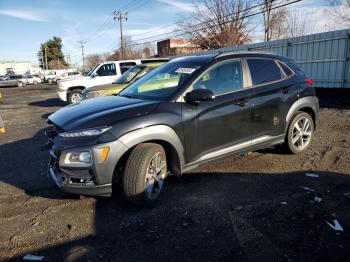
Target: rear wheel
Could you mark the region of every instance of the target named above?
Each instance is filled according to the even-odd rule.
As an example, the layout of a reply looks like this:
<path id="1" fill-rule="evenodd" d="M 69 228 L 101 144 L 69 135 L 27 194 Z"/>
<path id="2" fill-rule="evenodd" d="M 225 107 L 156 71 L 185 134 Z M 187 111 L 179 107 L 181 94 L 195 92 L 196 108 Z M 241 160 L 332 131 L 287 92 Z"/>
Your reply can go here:
<path id="1" fill-rule="evenodd" d="M 286 148 L 290 153 L 297 154 L 304 152 L 308 148 L 312 138 L 314 130 L 314 123 L 312 117 L 308 114 L 304 112 L 298 112 L 293 118 L 290 124 L 288 129 L 287 134 L 285 145 Z"/>
<path id="2" fill-rule="evenodd" d="M 21 81 L 17 82 L 17 86 L 19 87 L 23 87 L 24 86 L 23 82 L 19 82 Z"/>
<path id="3" fill-rule="evenodd" d="M 33 82 L 34 85 L 37 85 L 38 83 L 35 79 Z"/>
<path id="4" fill-rule="evenodd" d="M 47 81 L 50 85 L 52 83 L 52 79 L 48 79 Z"/>
<path id="5" fill-rule="evenodd" d="M 81 101 L 82 99 L 82 90 L 78 89 L 75 89 L 71 91 L 70 92 L 68 95 L 68 102 L 71 104 L 75 104 Z"/>
<path id="6" fill-rule="evenodd" d="M 131 153 L 126 163 L 123 176 L 123 193 L 127 200 L 137 205 L 144 206 L 151 206 L 155 204 L 164 186 L 165 179 L 167 175 L 167 168 L 166 155 L 163 147 L 157 144 L 149 143 L 144 143 L 136 146 Z"/>

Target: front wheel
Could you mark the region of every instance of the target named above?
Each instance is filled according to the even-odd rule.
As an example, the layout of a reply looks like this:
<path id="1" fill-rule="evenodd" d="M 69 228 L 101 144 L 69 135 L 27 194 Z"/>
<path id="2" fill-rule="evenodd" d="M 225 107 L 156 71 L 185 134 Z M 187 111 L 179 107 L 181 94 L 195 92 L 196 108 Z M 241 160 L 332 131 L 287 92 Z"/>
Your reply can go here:
<path id="1" fill-rule="evenodd" d="M 310 143 L 313 136 L 314 128 L 314 123 L 312 117 L 308 114 L 304 112 L 298 112 L 293 118 L 289 126 L 287 133 L 285 145 L 286 148 L 290 153 L 297 154 L 304 152 L 308 147 Z"/>
<path id="2" fill-rule="evenodd" d="M 23 87 L 25 85 L 21 82 L 18 82 L 17 85 L 19 87 Z"/>
<path id="3" fill-rule="evenodd" d="M 123 192 L 126 199 L 134 204 L 142 206 L 151 206 L 155 204 L 164 186 L 165 179 L 167 175 L 167 166 L 166 155 L 163 147 L 157 144 L 149 143 L 144 143 L 136 146 L 132 151 L 128 159 L 124 170 L 123 179 Z"/>
<path id="4" fill-rule="evenodd" d="M 78 89 L 75 89 L 71 91 L 68 95 L 68 101 L 70 104 L 74 104 L 79 103 L 82 99 L 82 90 Z"/>
<path id="5" fill-rule="evenodd" d="M 39 83 L 35 80 L 34 82 L 33 80 L 33 84 L 36 85 Z"/>
<path id="6" fill-rule="evenodd" d="M 50 85 L 52 83 L 52 79 L 48 79 L 47 81 Z"/>

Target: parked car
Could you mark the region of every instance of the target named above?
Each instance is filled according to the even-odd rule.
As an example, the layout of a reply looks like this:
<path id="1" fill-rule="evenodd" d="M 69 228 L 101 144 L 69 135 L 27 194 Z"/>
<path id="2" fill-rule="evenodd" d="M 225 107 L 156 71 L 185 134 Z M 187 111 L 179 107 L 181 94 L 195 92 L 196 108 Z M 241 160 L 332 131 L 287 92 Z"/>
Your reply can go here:
<path id="1" fill-rule="evenodd" d="M 58 94 L 59 98 L 63 101 L 67 101 L 70 103 L 78 103 L 82 98 L 82 91 L 87 88 L 98 85 L 109 84 L 113 83 L 115 80 L 131 67 L 137 64 L 145 64 L 152 63 L 156 62 L 169 61 L 169 59 L 163 59 L 152 59 L 134 60 L 112 61 L 103 62 L 99 64 L 94 68 L 85 76 L 78 78 L 65 81 L 58 82 Z"/>
<path id="2" fill-rule="evenodd" d="M 27 84 L 31 84 L 36 85 L 40 83 L 41 83 L 41 79 L 38 77 L 36 77 L 32 75 L 28 75 L 26 76 L 27 80 Z"/>
<path id="3" fill-rule="evenodd" d="M 292 60 L 275 54 L 255 52 L 242 52 L 184 57 L 170 61 L 131 84 L 117 95 L 89 99 L 73 106 L 64 107 L 49 117 L 48 123 L 54 126 L 47 134 L 51 142 L 49 172 L 55 182 L 62 190 L 73 193 L 88 195 L 111 195 L 112 185 L 121 183 L 124 196 L 133 203 L 140 205 L 153 205 L 164 187 L 165 178 L 170 174 L 178 175 L 188 172 L 203 163 L 232 154 L 239 154 L 282 144 L 289 152 L 297 154 L 304 152 L 309 146 L 316 126 L 319 104 L 311 81 Z"/>
<path id="4" fill-rule="evenodd" d="M 152 63 L 145 65 L 143 64 L 134 66 L 129 69 L 120 77 L 114 82 L 110 84 L 94 86 L 83 90 L 82 95 L 82 99 L 88 99 L 100 96 L 104 96 L 113 95 L 118 93 L 124 88 L 128 85 L 150 72 L 154 69 L 165 63 L 166 62 L 160 62 L 156 63 Z"/>
<path id="5" fill-rule="evenodd" d="M 49 74 L 45 74 L 44 77 L 43 82 L 47 83 L 51 83 L 49 84 L 53 83 L 53 79 L 57 76 L 55 71 L 51 71 Z"/>
<path id="6" fill-rule="evenodd" d="M 51 82 L 58 83 L 59 81 L 66 80 L 70 79 L 75 78 L 83 75 L 80 72 L 76 71 L 72 72 L 66 72 L 60 75 L 53 78 Z"/>
<path id="7" fill-rule="evenodd" d="M 9 75 L 11 76 L 7 76 L 2 80 L 0 80 L 0 86 L 4 86 L 13 87 L 18 86 L 16 87 L 21 87 L 25 86 L 28 82 L 26 77 L 22 75 Z"/>

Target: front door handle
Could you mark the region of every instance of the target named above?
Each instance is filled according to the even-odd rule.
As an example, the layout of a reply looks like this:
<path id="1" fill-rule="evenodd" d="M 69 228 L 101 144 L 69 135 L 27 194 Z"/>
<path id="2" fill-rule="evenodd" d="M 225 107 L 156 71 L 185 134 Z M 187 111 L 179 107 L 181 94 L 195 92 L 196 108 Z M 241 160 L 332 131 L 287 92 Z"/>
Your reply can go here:
<path id="1" fill-rule="evenodd" d="M 234 104 L 239 106 L 242 107 L 243 107 L 247 104 L 248 100 L 247 98 L 240 98 L 242 99 L 238 99 L 234 101 Z"/>

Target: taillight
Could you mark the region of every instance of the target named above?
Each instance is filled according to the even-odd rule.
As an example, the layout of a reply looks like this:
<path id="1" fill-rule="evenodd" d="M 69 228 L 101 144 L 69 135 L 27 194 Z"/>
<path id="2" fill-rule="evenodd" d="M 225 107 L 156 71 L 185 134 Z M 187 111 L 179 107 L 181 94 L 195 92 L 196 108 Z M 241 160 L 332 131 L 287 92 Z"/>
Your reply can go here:
<path id="1" fill-rule="evenodd" d="M 312 87 L 314 82 L 312 79 L 306 78 L 305 81 L 308 86 Z"/>

